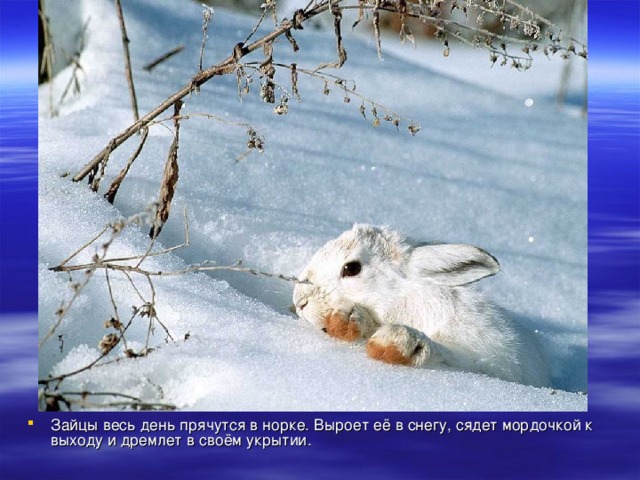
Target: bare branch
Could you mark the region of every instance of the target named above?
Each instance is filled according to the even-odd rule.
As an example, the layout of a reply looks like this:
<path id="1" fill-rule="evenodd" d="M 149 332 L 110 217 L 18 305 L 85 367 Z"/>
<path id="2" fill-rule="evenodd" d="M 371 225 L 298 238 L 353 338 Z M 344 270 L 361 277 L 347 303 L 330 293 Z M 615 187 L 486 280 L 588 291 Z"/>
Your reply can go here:
<path id="1" fill-rule="evenodd" d="M 137 101 L 133 79 L 130 59 L 129 46 L 130 41 L 127 35 L 123 13 L 122 11 L 121 0 L 115 0 L 117 14 L 121 30 L 125 64 L 125 73 L 127 80 L 130 96 L 132 110 L 135 122 L 138 122 L 139 116 Z"/>
<path id="2" fill-rule="evenodd" d="M 318 71 L 327 68 L 341 68 L 347 60 L 347 52 L 343 45 L 341 30 L 342 10 L 332 3 L 330 11 L 334 17 L 334 27 L 337 44 L 338 62 L 321 63 L 315 70 Z"/>
<path id="3" fill-rule="evenodd" d="M 128 173 L 131 167 L 141 152 L 144 146 L 148 136 L 148 128 L 144 127 L 142 130 L 142 135 L 138 147 L 129 159 L 126 165 L 112 182 L 108 190 L 104 196 L 112 205 L 122 182 Z"/>
<path id="4" fill-rule="evenodd" d="M 60 411 L 59 404 L 61 402 L 65 404 L 70 411 L 72 405 L 77 404 L 83 408 L 92 407 L 129 407 L 135 410 L 175 410 L 176 406 L 171 404 L 154 402 L 147 402 L 137 397 L 120 393 L 112 392 L 74 391 L 63 391 L 54 393 L 44 392 L 43 397 L 44 397 L 47 411 Z M 88 398 L 95 397 L 110 397 L 108 396 L 125 399 L 122 401 L 114 401 L 102 403 L 92 403 L 87 401 Z M 79 398 L 68 398 L 70 397 L 81 397 Z"/>
<path id="5" fill-rule="evenodd" d="M 143 66 L 143 69 L 150 72 L 157 66 L 175 55 L 183 51 L 185 47 L 184 45 L 178 45 L 178 46 L 169 51 L 156 59 Z"/>
<path id="6" fill-rule="evenodd" d="M 199 62 L 199 71 L 202 71 L 203 67 L 203 60 L 206 43 L 208 39 L 208 31 L 209 25 L 213 16 L 214 12 L 213 8 L 205 5 L 202 14 L 203 19 L 202 24 L 202 29 L 203 35 L 200 53 Z"/>
<path id="7" fill-rule="evenodd" d="M 86 264 L 67 266 L 61 266 L 51 267 L 50 270 L 58 272 L 62 271 L 67 272 L 79 271 L 94 266 L 96 270 L 105 269 L 139 274 L 152 277 L 164 277 L 182 275 L 194 272 L 219 271 L 229 271 L 247 273 L 253 275 L 279 279 L 285 281 L 306 284 L 310 282 L 299 280 L 297 277 L 271 273 L 262 271 L 252 268 L 243 267 L 239 265 L 231 265 L 225 266 L 211 265 L 209 260 L 199 264 L 191 265 L 183 269 L 171 271 L 153 270 L 147 270 L 139 266 L 115 264 L 108 260 L 97 265 L 91 264 Z"/>
<path id="8" fill-rule="evenodd" d="M 184 98 L 197 88 L 214 77 L 236 71 L 234 66 L 239 57 L 245 56 L 271 42 L 293 28 L 294 24 L 290 21 L 284 21 L 278 28 L 256 41 L 239 49 L 220 63 L 198 73 L 182 88 L 171 95 L 151 111 L 117 135 L 89 162 L 73 177 L 73 181 L 78 182 L 85 178 L 92 172 L 96 171 L 99 165 L 106 160 L 111 152 L 165 111 L 177 101 Z M 298 24 L 316 16 L 329 8 L 329 0 L 323 0 L 315 6 L 296 15 Z M 342 0 L 334 0 L 335 5 Z"/>
<path id="9" fill-rule="evenodd" d="M 40 0 L 38 12 L 43 31 L 43 38 L 44 44 L 40 69 L 40 75 L 45 74 L 48 83 L 49 95 L 49 112 L 51 117 L 55 117 L 58 113 L 53 104 L 53 63 L 55 59 L 55 51 L 49 27 L 49 20 L 45 13 L 45 0 Z"/>
<path id="10" fill-rule="evenodd" d="M 89 246 L 95 242 L 110 228 L 112 228 L 112 224 L 107 224 L 98 234 L 78 249 L 67 258 L 61 262 L 60 266 L 63 266 L 83 251 Z"/>
<path id="11" fill-rule="evenodd" d="M 376 48 L 379 59 L 382 59 L 381 45 L 380 32 L 380 23 L 379 25 L 380 17 L 380 13 L 379 15 L 381 0 L 375 0 L 375 2 L 372 11 L 374 33 L 376 44 Z"/>
<path id="12" fill-rule="evenodd" d="M 171 204 L 175 191 L 179 176 L 178 154 L 180 125 L 180 111 L 184 102 L 177 100 L 174 106 L 174 124 L 175 130 L 173 139 L 169 149 L 168 157 L 165 165 L 161 187 L 159 196 L 158 207 L 154 221 L 149 234 L 152 239 L 155 239 L 160 233 L 164 224 L 168 219 L 170 212 Z"/>

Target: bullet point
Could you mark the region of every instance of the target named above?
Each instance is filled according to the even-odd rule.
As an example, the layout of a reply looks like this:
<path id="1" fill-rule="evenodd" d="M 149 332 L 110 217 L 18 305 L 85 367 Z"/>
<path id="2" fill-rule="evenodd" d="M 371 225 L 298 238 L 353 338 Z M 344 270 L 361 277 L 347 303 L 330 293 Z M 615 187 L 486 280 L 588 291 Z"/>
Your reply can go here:
<path id="1" fill-rule="evenodd" d="M 33 426 L 34 425 L 34 421 L 32 420 L 28 420 L 28 424 L 29 426 Z"/>

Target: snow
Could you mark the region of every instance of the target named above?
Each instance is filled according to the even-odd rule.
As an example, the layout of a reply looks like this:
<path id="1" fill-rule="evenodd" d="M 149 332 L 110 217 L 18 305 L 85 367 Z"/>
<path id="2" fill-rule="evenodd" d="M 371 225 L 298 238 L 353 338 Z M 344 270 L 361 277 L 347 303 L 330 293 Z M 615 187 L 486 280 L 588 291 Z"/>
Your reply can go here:
<path id="1" fill-rule="evenodd" d="M 306 325 L 290 313 L 292 283 L 235 272 L 195 273 L 153 279 L 158 317 L 176 341 L 170 341 L 157 323 L 149 345 L 155 349 L 144 358 L 122 359 L 67 378 L 60 389 L 117 392 L 190 410 L 395 411 L 399 410 L 584 411 L 587 407 L 586 389 L 587 297 L 586 120 L 537 99 L 553 93 L 526 79 L 530 75 L 550 77 L 562 69 L 561 61 L 538 60 L 510 96 L 513 72 L 491 81 L 495 88 L 465 80 L 464 65 L 452 64 L 434 69 L 428 59 L 435 47 L 390 47 L 395 38 L 383 42 L 384 61 L 379 60 L 372 40 L 344 31 L 348 62 L 337 74 L 356 81 L 359 93 L 403 115 L 399 132 L 387 122 L 374 129 L 369 105 L 364 121 L 356 97 L 347 105 L 336 87 L 325 97 L 321 80 L 299 76 L 302 101 L 290 99 L 288 115 L 279 116 L 259 99 L 257 75 L 249 95 L 239 102 L 234 75 L 215 78 L 185 100 L 184 114 L 194 115 L 181 123 L 179 154 L 180 176 L 170 218 L 154 249 L 180 244 L 186 235 L 182 211 L 187 210 L 190 246 L 145 261 L 150 270 L 174 271 L 206 260 L 228 266 L 242 259 L 243 266 L 290 276 L 298 274 L 319 247 L 356 222 L 383 223 L 419 239 L 469 243 L 484 247 L 499 259 L 504 272 L 478 286 L 538 335 L 552 363 L 554 390 L 515 384 L 467 372 L 389 366 L 367 359 L 363 345 L 338 342 Z M 90 16 L 85 49 L 80 57 L 82 90 L 61 103 L 59 117 L 49 118 L 49 87 L 41 87 L 39 123 L 39 335 L 41 342 L 56 321 L 55 311 L 73 296 L 66 274 L 49 271 L 96 235 L 106 224 L 141 212 L 156 199 L 172 133 L 169 122 L 151 127 L 146 146 L 123 183 L 113 206 L 71 177 L 132 120 L 122 60 L 122 43 L 112 1 L 78 0 L 76 23 L 50 10 L 53 34 L 60 28 L 78 31 Z M 201 38 L 202 7 L 184 0 L 138 0 L 124 5 L 140 112 L 147 112 L 188 81 L 197 69 Z M 83 367 L 99 356 L 98 342 L 109 330 L 102 324 L 114 315 L 104 273 L 99 271 L 78 296 L 54 334 L 39 350 L 39 378 L 67 373 Z M 333 32 L 309 28 L 294 34 L 302 50 L 295 55 L 284 38 L 275 45 L 275 61 L 311 68 L 336 58 Z M 211 24 L 204 63 L 209 65 L 226 58 L 253 27 L 255 19 L 217 8 Z M 130 226 L 109 248 L 109 257 L 139 255 L 148 249 L 148 227 Z M 121 319 L 126 322 L 140 299 L 125 277 L 112 271 L 110 279 Z M 207 112 L 234 123 L 250 123 L 265 141 L 265 151 L 236 159 L 245 152 L 246 128 L 195 116 Z M 102 191 L 106 188 L 138 145 L 137 136 L 112 153 Z M 137 317 L 126 334 L 129 348 L 144 348 L 149 320 Z M 182 42 L 186 50 L 147 73 L 141 67 Z M 55 77 L 53 98 L 59 98 L 72 72 L 69 66 Z M 92 246 L 68 264 L 87 262 L 100 249 Z M 411 137 L 405 117 L 420 123 L 423 130 Z M 143 297 L 150 297 L 147 280 L 137 277 L 136 284 Z M 276 81 L 289 89 L 288 72 L 278 71 Z M 124 345 L 118 344 L 106 360 L 123 357 Z M 460 56 L 469 58 L 484 54 L 459 48 Z M 262 61 L 262 52 L 255 52 L 249 60 Z M 268 16 L 258 33 L 269 30 Z M 521 82 L 536 86 L 528 91 Z"/>

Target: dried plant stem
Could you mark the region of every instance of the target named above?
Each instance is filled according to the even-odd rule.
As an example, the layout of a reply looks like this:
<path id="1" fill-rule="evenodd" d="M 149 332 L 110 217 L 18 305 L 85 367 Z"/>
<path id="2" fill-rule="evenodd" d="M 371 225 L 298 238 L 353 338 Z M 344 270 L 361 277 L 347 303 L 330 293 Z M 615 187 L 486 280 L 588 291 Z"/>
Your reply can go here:
<path id="1" fill-rule="evenodd" d="M 60 266 L 63 266 L 95 242 L 112 226 L 108 224 L 104 226 L 102 230 L 95 236 L 90 240 L 75 251 L 71 255 L 61 262 Z"/>
<path id="2" fill-rule="evenodd" d="M 174 271 L 155 271 L 142 268 L 141 266 L 144 261 L 151 257 L 164 255 L 189 245 L 189 227 L 186 209 L 184 213 L 185 229 L 185 240 L 180 244 L 155 252 L 150 251 L 156 239 L 150 239 L 150 245 L 143 254 L 126 257 L 102 258 L 95 258 L 93 263 L 82 264 L 67 266 L 66 264 L 81 251 L 87 248 L 97 241 L 108 228 L 112 228 L 112 225 L 108 225 L 97 235 L 80 249 L 57 266 L 48 269 L 55 272 L 70 272 L 84 270 L 106 269 L 124 272 L 128 277 L 130 273 L 142 274 L 148 279 L 152 277 L 181 275 L 192 272 L 209 271 L 232 271 L 248 273 L 258 276 L 263 276 L 298 283 L 309 283 L 301 281 L 294 277 L 264 272 L 251 268 L 242 267 L 239 262 L 234 265 L 226 266 L 211 265 L 212 261 L 205 261 L 199 264 L 191 265 L 183 269 Z M 116 262 L 136 262 L 135 265 L 122 265 Z M 137 289 L 136 291 L 143 302 L 147 302 Z M 129 277 L 131 285 L 136 286 Z M 113 241 L 111 240 L 104 245 L 108 245 Z"/>
<path id="3" fill-rule="evenodd" d="M 40 0 L 38 12 L 43 31 L 43 38 L 44 44 L 40 69 L 40 74 L 45 74 L 48 83 L 49 95 L 49 108 L 50 116 L 54 118 L 57 114 L 57 110 L 54 108 L 53 101 L 53 62 L 55 58 L 55 54 L 54 47 L 49 28 L 49 21 L 44 12 L 45 7 L 44 0 Z"/>
<path id="4" fill-rule="evenodd" d="M 111 236 L 100 244 L 99 253 L 95 253 L 92 257 L 91 267 L 85 269 L 82 281 L 72 283 L 73 293 L 72 297 L 67 301 L 62 303 L 55 313 L 57 318 L 55 322 L 39 343 L 38 348 L 41 348 L 55 332 L 83 290 L 88 284 L 100 265 L 106 257 L 109 249 L 118 236 L 121 234 L 126 225 L 139 223 L 142 217 L 139 215 L 135 215 L 125 220 L 119 220 L 107 225 L 95 236 L 67 258 L 58 266 L 56 271 L 64 271 L 65 265 L 79 254 L 97 242 L 108 229 L 111 229 Z"/>
<path id="5" fill-rule="evenodd" d="M 315 6 L 305 11 L 298 11 L 294 21 L 286 20 L 280 26 L 270 33 L 248 45 L 241 45 L 235 49 L 233 54 L 218 64 L 202 71 L 193 76 L 185 86 L 171 95 L 152 110 L 113 138 L 104 148 L 73 177 L 74 182 L 82 181 L 92 172 L 97 172 L 100 165 L 108 159 L 110 153 L 177 102 L 186 97 L 197 88 L 214 77 L 235 72 L 235 66 L 239 59 L 273 41 L 293 28 L 299 28 L 301 23 L 329 9 L 329 0 L 323 0 Z M 334 0 L 332 4 L 336 5 L 342 0 Z"/>
<path id="6" fill-rule="evenodd" d="M 531 16 L 531 18 L 545 25 L 550 28 L 556 28 L 555 25 L 545 18 L 533 12 L 529 9 L 513 0 L 504 0 L 505 3 L 510 5 L 520 10 L 521 12 L 526 13 Z M 582 45 L 584 45 L 571 37 L 568 38 L 573 41 Z"/>
<path id="7" fill-rule="evenodd" d="M 382 59 L 381 44 L 381 38 L 379 21 L 380 19 L 379 15 L 379 11 L 381 8 L 381 0 L 375 0 L 375 2 L 372 11 L 374 34 L 376 43 L 376 48 L 379 59 Z"/>
<path id="8" fill-rule="evenodd" d="M 220 266 L 214 265 L 210 265 L 206 262 L 199 264 L 191 265 L 183 269 L 171 271 L 149 270 L 133 265 L 124 265 L 113 263 L 113 260 L 107 260 L 96 265 L 92 264 L 84 264 L 68 266 L 61 266 L 51 267 L 50 270 L 56 272 L 70 272 L 84 270 L 92 266 L 96 269 L 107 269 L 131 273 L 136 273 L 150 277 L 164 277 L 182 275 L 194 272 L 217 271 L 229 271 L 247 273 L 257 276 L 261 276 L 278 279 L 295 283 L 309 283 L 292 276 L 287 276 L 280 274 L 275 274 L 237 265 Z"/>
<path id="9" fill-rule="evenodd" d="M 317 69 L 324 66 L 322 65 L 314 70 L 310 70 L 302 68 L 298 68 L 296 64 L 283 64 L 274 62 L 272 66 L 291 70 L 292 81 L 291 92 L 278 83 L 274 83 L 274 86 L 283 92 L 286 97 L 294 96 L 298 97 L 297 84 L 297 77 L 299 73 L 324 82 L 324 89 L 327 94 L 329 84 L 336 86 L 345 95 L 344 102 L 349 103 L 352 97 L 362 100 L 360 110 L 361 114 L 365 117 L 365 105 L 370 105 L 374 118 L 374 123 L 378 108 L 384 113 L 383 120 L 393 123 L 398 129 L 401 119 L 409 123 L 409 131 L 413 134 L 417 133 L 421 128 L 420 124 L 412 119 L 402 116 L 394 111 L 364 95 L 357 91 L 355 82 Z M 253 70 L 252 74 L 259 71 L 259 63 L 251 63 L 242 64 L 244 68 Z"/>
<path id="10" fill-rule="evenodd" d="M 108 269 L 105 269 L 105 278 L 109 294 L 110 301 L 112 305 L 114 312 L 114 318 L 116 322 L 116 325 L 121 326 L 121 323 L 117 305 L 117 303 L 114 296 Z M 122 339 L 125 350 L 128 349 L 126 339 L 123 334 L 121 338 Z"/>
<path id="11" fill-rule="evenodd" d="M 62 381 L 67 378 L 78 374 L 88 370 L 95 366 L 99 361 L 108 356 L 111 350 L 107 350 L 109 351 L 105 351 L 95 359 L 86 365 L 80 368 L 70 372 L 53 377 L 37 381 L 40 384 L 48 385 L 54 382 L 59 386 Z M 114 345 L 118 343 L 122 338 L 126 330 L 131 323 L 131 320 L 125 328 L 121 331 L 119 336 L 117 340 Z"/>
<path id="12" fill-rule="evenodd" d="M 267 11 L 268 10 L 264 9 L 263 8 L 262 13 L 251 32 L 250 32 L 248 36 L 243 43 L 243 45 L 247 43 L 253 36 L 256 32 L 260 26 L 266 15 Z"/>
<path id="13" fill-rule="evenodd" d="M 55 332 L 62 322 L 66 315 L 72 307 L 82 291 L 90 281 L 97 268 L 96 268 L 101 260 L 97 255 L 94 259 L 93 267 L 89 267 L 87 268 L 82 282 L 73 284 L 73 288 L 74 292 L 70 300 L 63 302 L 56 312 L 57 319 L 55 322 L 39 343 L 37 348 L 41 348 Z M 106 254 L 106 249 L 104 253 Z M 60 267 L 64 269 L 65 267 Z"/>
<path id="14" fill-rule="evenodd" d="M 71 60 L 73 67 L 72 73 L 58 102 L 58 111 L 62 103 L 68 94 L 70 90 L 72 85 L 75 85 L 76 94 L 80 89 L 77 75 L 78 72 L 83 70 L 79 62 L 78 56 L 74 56 Z"/>
<path id="15" fill-rule="evenodd" d="M 179 45 L 156 59 L 143 66 L 143 69 L 150 72 L 157 66 L 170 58 L 184 50 L 185 46 L 183 45 Z"/>
<path id="16" fill-rule="evenodd" d="M 88 19 L 84 24 L 80 33 L 78 49 L 74 55 L 69 60 L 73 67 L 70 77 L 59 99 L 57 109 L 58 113 L 63 102 L 71 89 L 73 85 L 76 94 L 80 92 L 80 84 L 78 80 L 78 72 L 83 71 L 83 69 L 80 63 L 80 56 L 84 48 L 85 38 L 89 23 Z"/>
<path id="17" fill-rule="evenodd" d="M 125 166 L 118 175 L 112 182 L 109 188 L 105 194 L 105 197 L 109 203 L 113 204 L 118 191 L 122 182 L 128 173 L 131 167 L 141 152 L 144 146 L 148 136 L 148 128 L 144 127 L 142 130 L 142 135 L 138 147 L 131 156 Z"/>
<path id="18" fill-rule="evenodd" d="M 344 47 L 341 32 L 342 10 L 334 4 L 332 4 L 330 10 L 334 18 L 334 28 L 337 44 L 338 62 L 321 63 L 315 70 L 318 71 L 327 68 L 334 68 L 338 69 L 342 67 L 347 60 L 347 53 Z M 292 36 L 289 40 L 292 44 L 295 52 L 299 48 Z"/>
<path id="19" fill-rule="evenodd" d="M 179 176 L 178 152 L 179 144 L 180 122 L 180 113 L 183 103 L 180 99 L 174 104 L 174 126 L 175 130 L 174 135 L 169 151 L 164 170 L 159 197 L 158 205 L 155 218 L 149 234 L 152 239 L 155 239 L 160 233 L 169 216 L 171 204 L 175 191 Z"/>
<path id="20" fill-rule="evenodd" d="M 199 60 L 199 71 L 202 71 L 203 67 L 203 60 L 206 43 L 208 36 L 208 31 L 209 25 L 213 16 L 213 8 L 205 6 L 205 10 L 203 12 L 203 18 L 202 29 L 203 35 L 200 53 Z"/>
<path id="21" fill-rule="evenodd" d="M 121 4 L 121 0 L 115 0 L 116 9 L 121 31 L 124 54 L 125 66 L 125 73 L 128 85 L 132 110 L 134 118 L 134 122 L 138 122 L 139 118 L 139 114 L 135 89 L 132 73 L 129 48 L 130 41 L 127 35 L 125 23 Z"/>
<path id="22" fill-rule="evenodd" d="M 215 121 L 224 124 L 239 127 L 250 128 L 254 128 L 251 124 L 244 122 L 235 122 L 219 116 L 208 113 L 200 112 L 193 112 L 188 114 L 184 114 L 177 117 L 173 116 L 167 117 L 157 120 L 150 122 L 149 126 L 160 124 L 177 119 L 181 121 L 186 120 L 197 118 L 203 118 Z"/>
<path id="23" fill-rule="evenodd" d="M 467 2 L 468 8 L 476 8 L 512 20 L 516 28 L 520 25 L 531 39 L 521 39 L 511 36 L 500 35 L 478 27 L 473 27 L 441 17 L 436 8 L 440 2 L 430 2 L 409 3 L 403 0 L 359 0 L 357 5 L 340 6 L 341 0 L 319 0 L 316 2 L 310 1 L 306 8 L 295 11 L 292 20 L 285 20 L 270 33 L 248 45 L 247 42 L 257 30 L 257 25 L 244 43 L 239 43 L 234 49 L 233 54 L 218 64 L 199 72 L 181 89 L 173 94 L 146 115 L 116 136 L 89 162 L 73 177 L 73 181 L 80 181 L 90 174 L 97 175 L 107 161 L 111 152 L 165 111 L 178 100 L 198 90 L 200 86 L 216 76 L 238 72 L 241 58 L 261 47 L 270 49 L 273 41 L 284 34 L 291 40 L 291 30 L 301 29 L 304 22 L 330 9 L 336 13 L 344 9 L 353 8 L 358 9 L 360 21 L 364 10 L 372 10 L 377 52 L 381 55 L 379 24 L 379 12 L 386 11 L 406 17 L 413 17 L 435 26 L 438 34 L 444 38 L 443 42 L 448 49 L 447 36 L 451 37 L 471 46 L 485 49 L 491 52 L 490 60 L 495 61 L 498 57 L 502 57 L 504 66 L 510 58 L 514 67 L 526 70 L 530 65 L 532 59 L 528 50 L 543 47 L 545 54 L 560 51 L 576 53 L 573 44 L 566 46 L 560 45 L 558 36 L 549 35 L 549 41 L 544 44 L 536 40 L 539 27 L 532 20 L 538 21 L 550 27 L 554 25 L 512 0 L 506 0 L 501 8 L 497 3 L 485 5 L 472 0 Z M 505 13 L 504 4 L 508 4 L 520 10 L 521 14 L 531 15 L 531 19 L 523 20 L 517 16 Z M 506 45 L 521 44 L 525 55 L 515 55 L 507 51 Z M 463 29 L 474 34 L 473 42 L 467 39 L 460 33 Z M 576 44 L 583 46 L 583 51 L 576 55 L 586 58 L 587 53 L 584 44 L 571 39 Z M 339 64 L 342 56 L 346 57 L 346 51 L 341 51 L 341 43 L 338 37 Z M 338 32 L 339 15 L 335 15 L 336 31 Z M 258 21 L 258 26 L 264 18 L 265 8 L 261 17 Z M 265 6 L 271 8 L 273 2 L 265 2 Z M 498 47 L 492 42 L 502 42 Z"/>
<path id="24" fill-rule="evenodd" d="M 98 407 L 131 407 L 137 410 L 175 410 L 176 406 L 171 404 L 152 402 L 146 402 L 139 398 L 134 396 L 114 392 L 72 391 L 66 391 L 54 393 L 45 393 L 44 396 L 47 401 L 55 404 L 59 402 L 65 403 L 68 407 L 75 403 L 79 404 L 84 407 L 90 405 Z M 124 399 L 124 401 L 103 403 L 93 403 L 87 402 L 87 398 L 94 397 L 103 397 L 110 396 Z M 72 399 L 68 397 L 81 397 L 78 399 Z"/>

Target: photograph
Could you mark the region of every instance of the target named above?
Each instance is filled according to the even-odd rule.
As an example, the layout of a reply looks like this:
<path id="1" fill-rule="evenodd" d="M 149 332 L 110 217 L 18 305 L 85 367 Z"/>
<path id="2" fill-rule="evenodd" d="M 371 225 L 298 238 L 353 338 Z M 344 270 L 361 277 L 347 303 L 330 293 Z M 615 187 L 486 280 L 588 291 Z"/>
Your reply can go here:
<path id="1" fill-rule="evenodd" d="M 219 7 L 188 0 L 86 1 L 40 1 L 40 85 L 38 95 L 38 169 L 39 409 L 50 410 L 325 411 L 586 411 L 588 406 L 587 361 L 587 2 L 384 2 L 384 7 L 372 2 L 233 2 Z"/>

